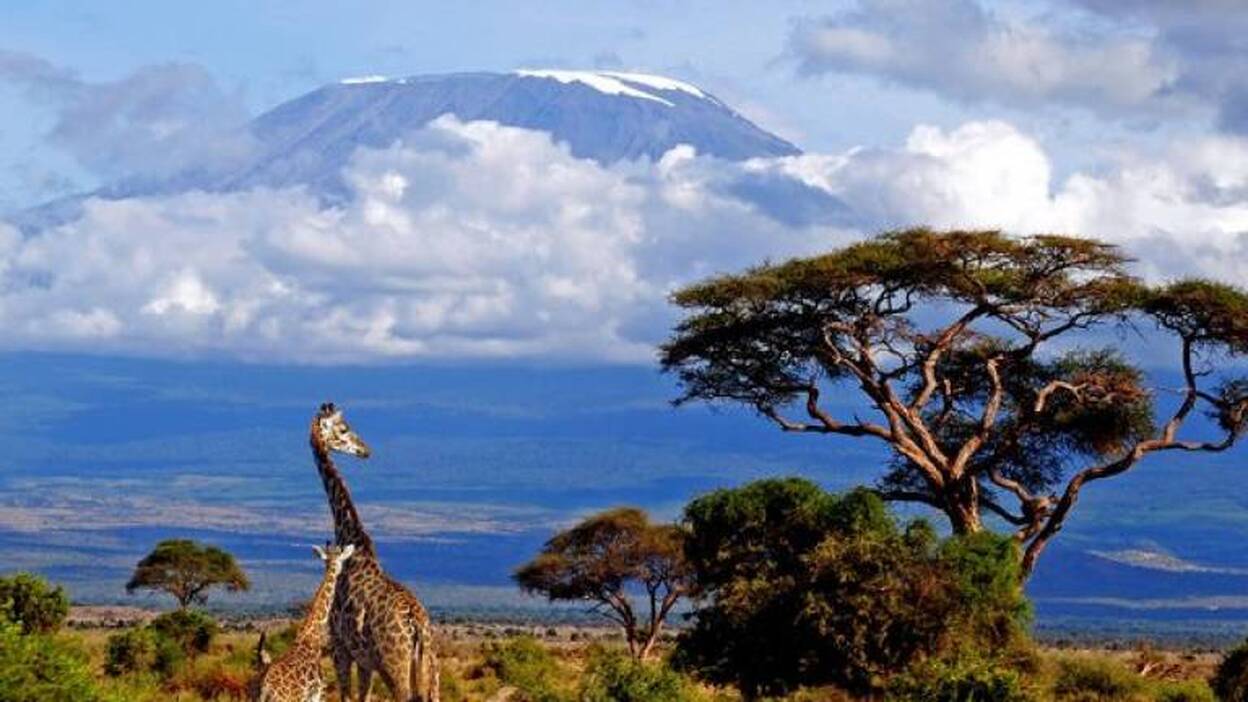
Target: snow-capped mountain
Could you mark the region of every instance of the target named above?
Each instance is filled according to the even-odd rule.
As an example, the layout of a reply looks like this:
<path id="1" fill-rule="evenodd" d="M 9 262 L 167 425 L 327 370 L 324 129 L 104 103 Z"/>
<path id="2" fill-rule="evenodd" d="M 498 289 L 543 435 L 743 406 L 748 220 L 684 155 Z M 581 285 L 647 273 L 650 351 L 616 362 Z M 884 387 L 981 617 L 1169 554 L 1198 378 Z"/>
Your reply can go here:
<path id="1" fill-rule="evenodd" d="M 145 177 L 107 185 L 89 194 L 110 199 L 198 190 L 224 192 L 254 188 L 304 185 L 325 199 L 336 200 L 348 192 L 339 175 L 359 147 L 387 148 L 442 115 L 451 114 L 464 121 L 489 120 L 505 125 L 548 132 L 556 142 L 566 143 L 573 155 L 603 163 L 642 158 L 657 159 L 676 145 L 689 144 L 702 154 L 733 160 L 800 153 L 797 147 L 757 126 L 712 95 L 689 83 L 664 77 L 635 73 L 550 70 L 522 70 L 509 73 L 475 72 L 390 78 L 371 76 L 347 79 L 325 86 L 273 108 L 247 124 L 255 148 L 241 161 L 211 170 L 193 168 L 171 176 Z M 15 221 L 31 230 L 74 217 L 83 196 L 73 196 L 17 214 Z"/>
<path id="2" fill-rule="evenodd" d="M 713 96 L 688 83 L 662 77 L 632 73 L 532 70 L 509 73 L 463 73 L 390 79 L 377 76 L 348 79 L 291 100 L 258 117 L 250 126 L 262 150 L 252 162 L 212 184 L 212 189 L 227 190 L 306 183 L 332 195 L 340 188 L 335 176 L 358 147 L 386 147 L 443 114 L 452 114 L 464 121 L 483 120 L 550 133 L 556 141 L 565 142 L 575 156 L 605 163 L 644 157 L 655 159 L 679 144 L 689 144 L 701 153 L 732 160 L 799 153 L 794 145 L 759 128 Z"/>

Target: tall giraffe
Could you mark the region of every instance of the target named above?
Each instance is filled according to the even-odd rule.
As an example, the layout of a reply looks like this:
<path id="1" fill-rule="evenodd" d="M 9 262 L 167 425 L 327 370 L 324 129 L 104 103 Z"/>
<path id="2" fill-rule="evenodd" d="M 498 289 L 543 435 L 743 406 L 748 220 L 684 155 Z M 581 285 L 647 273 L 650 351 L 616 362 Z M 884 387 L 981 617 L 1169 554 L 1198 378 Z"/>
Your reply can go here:
<path id="1" fill-rule="evenodd" d="M 440 671 L 434 648 L 432 622 L 424 607 L 408 589 L 385 573 L 378 559 L 374 543 L 364 528 L 346 485 L 331 456 L 334 451 L 367 459 L 371 450 L 350 427 L 333 403 L 321 404 L 311 424 L 310 443 L 334 519 L 335 541 L 338 545 L 355 545 L 356 555 L 346 564 L 337 589 L 330 615 L 331 650 L 342 700 L 348 701 L 352 663 L 358 671 L 357 701 L 368 702 L 373 674 L 378 673 L 395 699 L 401 702 L 439 702 Z"/>
<path id="2" fill-rule="evenodd" d="M 337 583 L 345 562 L 351 557 L 355 549 L 353 545 L 341 546 L 313 547 L 325 565 L 325 572 L 292 645 L 277 661 L 269 664 L 264 650 L 265 634 L 261 635 L 257 651 L 258 660 L 262 668 L 252 686 L 251 699 L 256 702 L 321 702 L 324 692 L 324 683 L 320 662 L 322 652 L 328 641 L 329 617 Z"/>

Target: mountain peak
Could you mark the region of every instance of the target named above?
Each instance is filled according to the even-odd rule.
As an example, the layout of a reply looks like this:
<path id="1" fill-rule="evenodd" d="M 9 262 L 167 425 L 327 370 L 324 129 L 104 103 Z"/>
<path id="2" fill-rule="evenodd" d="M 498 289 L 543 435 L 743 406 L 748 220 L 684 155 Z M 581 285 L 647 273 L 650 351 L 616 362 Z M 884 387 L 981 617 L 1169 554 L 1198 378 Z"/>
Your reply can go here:
<path id="1" fill-rule="evenodd" d="M 109 199 L 195 190 L 221 192 L 302 186 L 330 202 L 352 195 L 341 174 L 359 148 L 389 148 L 447 113 L 465 122 L 482 120 L 545 133 L 568 148 L 575 157 L 610 164 L 621 160 L 658 159 L 672 149 L 685 144 L 703 155 L 732 160 L 800 154 L 798 147 L 764 130 L 694 84 L 667 77 L 632 72 L 547 69 L 526 69 L 508 73 L 473 72 L 392 77 L 364 74 L 327 85 L 282 104 L 254 119 L 246 128 L 256 148 L 239 161 L 211 171 L 192 169 L 169 176 L 137 178 L 104 186 L 90 195 Z M 36 229 L 71 216 L 83 196 L 75 196 L 21 213 L 14 219 L 25 229 Z"/>
<path id="2" fill-rule="evenodd" d="M 688 94 L 700 99 L 712 99 L 704 91 L 689 83 L 657 75 L 611 71 L 596 71 L 545 69 L 523 69 L 512 72 L 522 77 L 551 79 L 563 84 L 582 83 L 602 93 L 610 95 L 620 95 L 655 101 L 674 108 L 674 103 L 649 91 L 661 92 L 676 91 Z"/>

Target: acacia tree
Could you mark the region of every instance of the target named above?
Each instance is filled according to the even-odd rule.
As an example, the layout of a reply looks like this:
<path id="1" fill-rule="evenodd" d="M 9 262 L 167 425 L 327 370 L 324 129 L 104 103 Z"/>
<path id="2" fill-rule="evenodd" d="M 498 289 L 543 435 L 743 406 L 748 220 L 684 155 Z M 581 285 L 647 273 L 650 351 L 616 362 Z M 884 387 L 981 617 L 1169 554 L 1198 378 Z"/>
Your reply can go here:
<path id="1" fill-rule="evenodd" d="M 689 575 L 683 553 L 683 535 L 676 526 L 652 524 L 643 510 L 625 507 L 606 511 L 588 518 L 577 525 L 552 537 L 535 559 L 517 569 L 513 577 L 523 590 L 544 595 L 552 600 L 591 602 L 593 610 L 622 627 L 631 654 L 641 661 L 650 656 L 667 616 L 680 599 L 688 593 Z M 641 616 L 634 609 L 634 593 L 649 607 Z"/>
<path id="2" fill-rule="evenodd" d="M 180 610 L 184 610 L 192 603 L 205 603 L 209 588 L 220 586 L 232 592 L 247 590 L 250 585 L 246 575 L 231 554 L 219 548 L 184 539 L 163 540 L 140 561 L 126 587 L 128 594 L 140 589 L 161 591 L 170 594 L 177 600 Z"/>
<path id="3" fill-rule="evenodd" d="M 1009 237 L 997 231 L 936 231 L 920 228 L 891 232 L 823 255 L 764 266 L 692 285 L 674 293 L 673 302 L 688 311 L 661 352 L 663 367 L 679 376 L 683 392 L 677 401 L 736 402 L 750 406 L 784 431 L 868 438 L 886 443 L 894 458 L 878 486 L 885 499 L 923 502 L 943 512 L 957 534 L 981 531 L 985 509 L 1014 525 L 1025 573 L 1031 573 L 1042 550 L 1064 525 L 1084 485 L 1126 473 L 1148 454 L 1170 451 L 1217 452 L 1230 448 L 1244 430 L 1248 408 L 1248 379 L 1210 380 L 1216 361 L 1248 352 L 1248 293 L 1228 285 L 1194 278 L 1151 287 L 1126 273 L 1127 258 L 1113 245 L 1073 236 Z M 1160 403 L 1141 371 L 1114 348 L 1070 350 L 1096 326 L 1142 330 L 1145 323 L 1174 342 L 1182 381 L 1174 403 Z M 830 387 L 854 389 L 871 415 L 839 416 L 820 401 Z M 1208 440 L 1186 440 L 1178 434 L 1200 405 L 1214 421 L 1218 435 Z"/>

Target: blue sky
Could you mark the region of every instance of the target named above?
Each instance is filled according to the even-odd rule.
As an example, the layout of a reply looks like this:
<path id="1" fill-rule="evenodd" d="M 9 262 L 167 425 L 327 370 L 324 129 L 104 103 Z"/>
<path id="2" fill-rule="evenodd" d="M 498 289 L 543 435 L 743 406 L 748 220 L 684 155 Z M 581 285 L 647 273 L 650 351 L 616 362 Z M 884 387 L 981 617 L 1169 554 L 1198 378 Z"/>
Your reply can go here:
<path id="1" fill-rule="evenodd" d="M 699 84 L 759 124 L 802 146 L 806 155 L 739 165 L 675 151 L 666 162 L 626 167 L 570 160 L 543 135 L 451 121 L 429 127 L 429 140 L 460 143 L 469 155 L 452 163 L 409 143 L 403 153 L 360 155 L 345 176 L 359 187 L 351 204 L 330 209 L 286 191 L 99 202 L 80 219 L 26 238 L 0 224 L 0 268 L 8 278 L 0 302 L 10 348 L 198 356 L 222 353 L 252 361 L 365 361 L 474 356 L 547 358 L 573 348 L 587 360 L 645 362 L 670 317 L 664 293 L 696 276 L 834 246 L 883 228 L 913 224 L 1001 227 L 1020 234 L 1059 230 L 1106 238 L 1130 249 L 1150 279 L 1196 274 L 1239 279 L 1248 264 L 1248 92 L 1242 88 L 1248 11 L 1230 0 L 1205 0 L 1183 5 L 1147 0 L 749 2 L 617 2 L 613 3 L 216 2 L 6 3 L 0 50 L 0 211 L 15 211 L 127 177 L 159 178 L 248 147 L 235 128 L 271 106 L 345 77 L 544 67 L 642 71 Z M 778 221 L 723 186 L 752 176 L 790 180 L 835 198 L 853 213 L 853 226 Z M 569 228 L 553 206 L 519 213 L 475 197 L 475 177 L 498 171 L 500 194 L 586 211 L 592 224 Z M 342 285 L 326 292 L 326 251 L 354 250 L 354 262 L 335 261 L 337 278 L 387 272 L 410 292 L 376 292 Z M 428 172 L 461 186 L 437 204 L 456 215 L 448 222 L 412 189 Z M 532 192 L 517 190 L 525 173 L 555 166 L 575 175 Z M 481 231 L 517 248 L 482 248 L 479 266 L 465 270 L 461 253 L 481 246 Z M 437 281 L 452 273 L 478 282 L 474 294 Z M 545 216 L 549 241 L 525 227 Z M 309 360 L 308 339 L 331 339 Z M 110 272 L 143 263 L 130 281 Z M 579 308 L 560 297 L 572 289 L 581 296 Z"/>
<path id="2" fill-rule="evenodd" d="M 150 64 L 184 62 L 202 65 L 229 91 L 237 91 L 253 114 L 343 76 L 376 73 L 399 75 L 467 70 L 507 70 L 528 66 L 623 67 L 678 76 L 704 85 L 766 126 L 812 150 L 898 142 L 919 121 L 948 127 L 969 119 L 1005 118 L 1023 125 L 1064 156 L 1065 169 L 1086 164 L 1081 145 L 1106 137 L 1156 143 L 1156 128 L 1126 131 L 1121 124 L 1089 119 L 1083 110 L 1019 110 L 987 100 L 970 103 L 853 72 L 800 73 L 790 40 L 795 22 L 855 11 L 855 2 L 664 2 L 637 0 L 617 3 L 543 2 L 535 4 L 506 2 L 455 3 L 221 2 L 204 4 L 124 2 L 88 6 L 74 2 L 6 3 L 0 47 L 41 57 L 93 81 L 114 80 Z M 41 111 L 8 89 L 0 93 L 6 116 L 0 124 L 9 188 L 13 187 L 15 161 L 30 161 L 43 169 L 72 171 L 72 165 L 38 144 Z M 1147 36 L 1149 28 L 1127 20 L 1107 21 L 1068 3 L 991 3 L 992 11 L 1004 21 L 1062 26 L 1064 31 Z M 1195 118 L 1188 124 L 1164 124 L 1161 131 L 1197 128 L 1208 121 Z M 961 28 L 946 25 L 933 30 L 955 36 Z"/>

